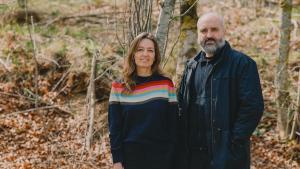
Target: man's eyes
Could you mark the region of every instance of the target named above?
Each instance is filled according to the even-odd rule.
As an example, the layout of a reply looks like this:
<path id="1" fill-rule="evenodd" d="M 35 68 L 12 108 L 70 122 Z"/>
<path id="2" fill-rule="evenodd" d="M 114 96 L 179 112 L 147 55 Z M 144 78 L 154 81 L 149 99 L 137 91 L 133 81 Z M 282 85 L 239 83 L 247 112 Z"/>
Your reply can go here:
<path id="1" fill-rule="evenodd" d="M 201 33 L 203 33 L 207 32 L 207 29 L 204 29 L 200 30 Z"/>
<path id="2" fill-rule="evenodd" d="M 199 31 L 202 33 L 207 33 L 208 31 L 209 30 L 212 32 L 216 32 L 220 29 L 216 28 L 210 28 L 210 29 L 203 29 Z"/>

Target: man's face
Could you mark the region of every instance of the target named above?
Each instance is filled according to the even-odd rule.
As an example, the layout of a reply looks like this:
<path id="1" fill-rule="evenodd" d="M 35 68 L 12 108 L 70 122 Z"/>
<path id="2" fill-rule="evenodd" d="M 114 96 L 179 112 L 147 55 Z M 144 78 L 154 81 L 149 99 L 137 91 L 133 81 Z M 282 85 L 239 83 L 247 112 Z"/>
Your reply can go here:
<path id="1" fill-rule="evenodd" d="M 214 16 L 207 16 L 203 18 L 202 18 L 199 20 L 197 25 L 198 27 L 198 42 L 206 53 L 211 56 L 215 53 L 217 49 L 221 48 L 225 43 L 224 36 L 224 29 L 221 19 Z"/>

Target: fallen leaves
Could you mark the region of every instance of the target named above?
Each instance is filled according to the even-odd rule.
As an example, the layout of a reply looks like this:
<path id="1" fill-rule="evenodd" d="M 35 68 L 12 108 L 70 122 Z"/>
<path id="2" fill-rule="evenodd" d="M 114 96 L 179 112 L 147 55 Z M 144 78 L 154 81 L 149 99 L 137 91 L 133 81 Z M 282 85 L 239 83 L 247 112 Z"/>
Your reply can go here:
<path id="1" fill-rule="evenodd" d="M 0 145 L 1 151 L 0 162 L 0 168 L 51 168 L 109 168 L 111 164 L 108 140 L 108 134 L 101 133 L 100 139 L 95 139 L 90 153 L 83 151 L 86 122 L 85 114 L 81 114 L 74 118 L 67 117 L 63 117 L 56 113 L 51 111 L 41 111 L 22 114 L 11 115 L 4 119 L 0 119 Z M 96 125 L 97 131 L 102 126 Z M 102 111 L 103 114 L 104 107 Z"/>

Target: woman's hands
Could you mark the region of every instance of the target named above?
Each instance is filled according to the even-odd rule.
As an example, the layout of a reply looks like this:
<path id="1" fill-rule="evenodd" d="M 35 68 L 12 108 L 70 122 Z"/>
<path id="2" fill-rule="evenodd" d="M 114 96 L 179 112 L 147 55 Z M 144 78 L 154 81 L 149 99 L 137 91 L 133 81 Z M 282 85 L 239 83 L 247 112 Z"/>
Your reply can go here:
<path id="1" fill-rule="evenodd" d="M 124 169 L 122 163 L 120 162 L 115 163 L 113 165 L 113 169 Z"/>

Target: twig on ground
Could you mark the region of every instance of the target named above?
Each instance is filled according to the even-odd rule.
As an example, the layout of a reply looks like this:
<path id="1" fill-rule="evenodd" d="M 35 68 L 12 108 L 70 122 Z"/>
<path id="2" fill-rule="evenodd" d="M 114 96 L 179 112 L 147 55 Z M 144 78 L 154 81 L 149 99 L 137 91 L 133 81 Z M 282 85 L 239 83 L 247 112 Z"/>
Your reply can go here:
<path id="1" fill-rule="evenodd" d="M 56 89 L 61 83 L 70 72 L 70 68 L 67 72 L 65 72 L 58 82 L 57 82 L 51 90 L 51 92 L 54 92 Z"/>
<path id="2" fill-rule="evenodd" d="M 61 65 L 56 61 L 52 59 L 44 57 L 45 56 L 37 56 L 37 58 L 44 59 L 52 62 L 58 66 L 59 67 L 61 67 Z"/>
<path id="3" fill-rule="evenodd" d="M 0 57 L 0 63 L 7 72 L 11 72 L 10 71 L 9 65 L 8 67 L 7 64 L 4 62 L 6 61 L 3 61 Z"/>
<path id="4" fill-rule="evenodd" d="M 23 98 L 31 101 L 35 101 L 35 99 L 21 95 L 19 93 L 19 95 L 11 93 L 4 92 L 0 92 L 0 95 L 5 95 L 15 97 Z"/>
<path id="5" fill-rule="evenodd" d="M 12 113 L 4 114 L 0 116 L 1 118 L 10 115 L 14 115 L 23 113 L 27 113 L 29 112 L 42 110 L 51 109 L 55 109 L 53 108 L 59 109 L 59 110 L 69 114 L 71 115 L 72 113 L 68 111 L 57 105 L 49 105 L 51 106 L 47 106 L 35 108 L 25 110 L 13 112 Z"/>
<path id="6" fill-rule="evenodd" d="M 93 18 L 94 18 L 98 19 L 98 20 L 93 19 L 95 20 L 94 21 L 98 21 L 99 22 L 99 19 L 105 19 L 106 17 L 107 19 L 106 15 L 112 15 L 115 13 L 113 12 L 108 12 L 106 13 L 102 13 L 86 14 L 80 14 L 64 16 L 60 16 L 42 23 L 40 24 L 44 24 L 44 26 L 48 27 L 48 26 L 57 22 L 64 21 L 71 19 L 81 20 L 86 21 L 91 21 L 93 20 L 89 20 Z M 122 13 L 124 12 L 120 12 L 118 13 Z"/>

